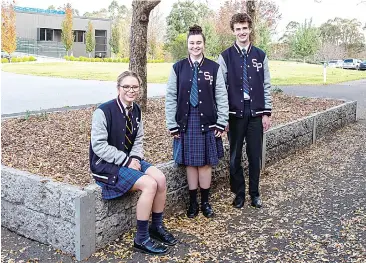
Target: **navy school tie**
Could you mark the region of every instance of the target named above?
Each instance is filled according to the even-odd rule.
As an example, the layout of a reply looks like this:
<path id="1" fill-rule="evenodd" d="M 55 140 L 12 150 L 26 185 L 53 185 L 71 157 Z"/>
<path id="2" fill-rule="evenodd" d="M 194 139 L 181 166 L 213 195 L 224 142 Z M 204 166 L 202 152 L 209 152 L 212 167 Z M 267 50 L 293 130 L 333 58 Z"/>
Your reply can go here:
<path id="1" fill-rule="evenodd" d="M 194 63 L 194 69 L 192 81 L 192 84 L 190 96 L 190 102 L 193 107 L 196 107 L 198 104 L 198 80 L 197 82 L 198 76 L 198 63 L 196 60 Z"/>
<path id="2" fill-rule="evenodd" d="M 242 50 L 244 59 L 243 60 L 243 89 L 245 94 L 249 95 L 249 84 L 248 80 L 247 65 L 247 57 L 246 50 L 244 47 Z"/>

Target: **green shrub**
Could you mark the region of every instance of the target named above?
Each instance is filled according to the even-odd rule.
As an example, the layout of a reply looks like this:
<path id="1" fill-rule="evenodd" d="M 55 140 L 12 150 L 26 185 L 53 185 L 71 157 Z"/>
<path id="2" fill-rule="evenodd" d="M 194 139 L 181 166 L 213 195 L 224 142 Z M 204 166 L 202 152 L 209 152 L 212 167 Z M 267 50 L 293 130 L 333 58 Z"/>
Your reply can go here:
<path id="1" fill-rule="evenodd" d="M 1 63 L 9 63 L 8 59 L 6 58 L 2 58 L 1 61 Z"/>
<path id="2" fill-rule="evenodd" d="M 37 59 L 35 57 L 31 56 L 29 56 L 29 61 L 36 61 Z"/>
<path id="3" fill-rule="evenodd" d="M 68 56 L 64 56 L 64 59 L 67 61 L 71 60 L 70 59 L 70 57 Z"/>
<path id="4" fill-rule="evenodd" d="M 129 57 L 125 58 L 121 58 L 121 61 L 119 62 L 125 63 L 129 63 L 130 61 Z"/>
<path id="5" fill-rule="evenodd" d="M 95 62 L 101 62 L 104 61 L 100 58 L 95 58 Z"/>
<path id="6" fill-rule="evenodd" d="M 29 57 L 23 57 L 19 59 L 23 60 L 21 61 L 24 62 L 28 62 L 29 61 Z"/>
<path id="7" fill-rule="evenodd" d="M 21 58 L 16 57 L 12 57 L 11 60 L 12 63 L 16 63 L 21 61 Z"/>
<path id="8" fill-rule="evenodd" d="M 118 63 L 119 61 L 119 59 L 118 58 L 114 58 L 113 61 L 114 63 Z"/>
<path id="9" fill-rule="evenodd" d="M 73 57 L 75 56 L 70 56 L 69 59 L 71 61 L 77 61 L 77 58 Z"/>

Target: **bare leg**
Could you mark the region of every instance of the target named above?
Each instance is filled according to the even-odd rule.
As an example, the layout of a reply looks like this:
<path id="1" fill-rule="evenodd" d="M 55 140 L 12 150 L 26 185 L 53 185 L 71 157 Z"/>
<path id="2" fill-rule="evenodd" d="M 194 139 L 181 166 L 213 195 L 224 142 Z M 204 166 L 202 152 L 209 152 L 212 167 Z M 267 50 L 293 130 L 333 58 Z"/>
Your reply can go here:
<path id="1" fill-rule="evenodd" d="M 153 203 L 157 190 L 157 183 L 154 179 L 147 175 L 144 175 L 138 179 L 134 185 L 131 190 L 134 191 L 138 191 L 138 190 L 142 192 L 137 203 L 136 210 L 137 221 L 138 220 L 149 220 L 150 215 L 152 208 Z"/>
<path id="2" fill-rule="evenodd" d="M 145 173 L 152 179 L 156 182 L 157 186 L 157 189 L 155 197 L 153 201 L 152 210 L 152 212 L 159 213 L 163 212 L 164 210 L 166 199 L 166 195 L 167 189 L 166 184 L 166 180 L 165 176 L 160 170 L 153 166 L 152 166 L 147 169 Z"/>
<path id="3" fill-rule="evenodd" d="M 200 188 L 206 189 L 210 188 L 212 175 L 212 167 L 209 165 L 204 165 L 206 166 L 198 167 L 199 181 Z"/>
<path id="4" fill-rule="evenodd" d="M 199 176 L 199 172 L 198 167 L 187 166 L 186 169 L 187 174 L 187 178 L 189 189 L 190 190 L 194 190 L 198 188 Z"/>

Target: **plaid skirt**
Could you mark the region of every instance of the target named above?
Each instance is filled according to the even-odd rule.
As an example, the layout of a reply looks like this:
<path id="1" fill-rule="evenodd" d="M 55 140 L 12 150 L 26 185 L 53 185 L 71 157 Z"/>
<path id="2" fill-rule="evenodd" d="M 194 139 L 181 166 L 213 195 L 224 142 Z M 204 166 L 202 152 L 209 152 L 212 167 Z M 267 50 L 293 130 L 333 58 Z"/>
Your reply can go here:
<path id="1" fill-rule="evenodd" d="M 200 125 L 200 117 L 198 107 L 190 107 L 190 110 L 188 118 L 187 128 L 185 133 L 180 132 L 180 138 L 174 138 L 173 145 L 173 155 L 174 161 L 178 164 L 188 166 L 195 166 L 197 167 L 207 165 L 216 166 L 218 163 L 220 158 L 224 157 L 224 152 L 223 145 L 221 137 L 216 138 L 213 130 L 202 133 Z"/>
<path id="2" fill-rule="evenodd" d="M 103 199 L 112 199 L 123 196 L 124 194 L 130 190 L 139 178 L 143 176 L 148 168 L 152 166 L 153 165 L 143 160 L 140 162 L 141 166 L 141 171 L 125 167 L 121 167 L 119 170 L 119 173 L 117 181 L 115 185 L 112 185 L 101 182 L 96 182 L 102 189 L 102 195 Z"/>

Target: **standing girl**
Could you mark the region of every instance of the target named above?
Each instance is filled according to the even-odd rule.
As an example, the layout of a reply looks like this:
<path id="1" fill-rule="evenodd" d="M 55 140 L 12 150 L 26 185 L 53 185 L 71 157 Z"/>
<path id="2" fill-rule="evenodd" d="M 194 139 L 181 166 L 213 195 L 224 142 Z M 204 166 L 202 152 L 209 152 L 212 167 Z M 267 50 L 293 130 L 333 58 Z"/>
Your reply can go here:
<path id="1" fill-rule="evenodd" d="M 90 167 L 93 176 L 97 183 L 102 189 L 102 195 L 104 199 L 112 199 L 122 196 L 129 191 L 142 191 L 136 206 L 137 226 L 137 232 L 134 241 L 134 248 L 146 253 L 158 255 L 167 253 L 167 246 L 173 246 L 178 242 L 165 228 L 162 223 L 166 197 L 166 178 L 162 172 L 143 159 L 143 125 L 140 107 L 134 102 L 140 91 L 141 81 L 137 74 L 131 71 L 125 71 L 117 78 L 117 88 L 118 94 L 117 98 L 100 105 L 94 112 L 92 120 L 90 151 Z M 152 213 L 152 222 L 149 228 L 149 219 Z M 155 239 L 165 244 L 163 245 L 153 239 Z"/>
<path id="2" fill-rule="evenodd" d="M 173 65 L 167 85 L 166 104 L 166 118 L 167 126 L 174 138 L 173 147 L 173 152 L 175 163 L 186 166 L 187 178 L 189 189 L 190 203 L 187 211 L 187 215 L 190 219 L 198 215 L 199 209 L 197 198 L 197 191 L 199 185 L 200 187 L 201 199 L 201 210 L 204 216 L 210 218 L 214 213 L 209 202 L 209 194 L 211 182 L 212 170 L 212 166 L 216 166 L 219 160 L 224 154 L 221 136 L 228 122 L 228 101 L 227 92 L 223 76 L 218 64 L 210 59 L 205 58 L 203 53 L 205 42 L 205 37 L 200 26 L 195 25 L 189 28 L 188 36 L 187 40 L 189 57 L 179 61 Z"/>

